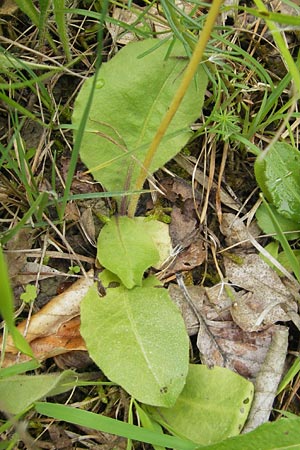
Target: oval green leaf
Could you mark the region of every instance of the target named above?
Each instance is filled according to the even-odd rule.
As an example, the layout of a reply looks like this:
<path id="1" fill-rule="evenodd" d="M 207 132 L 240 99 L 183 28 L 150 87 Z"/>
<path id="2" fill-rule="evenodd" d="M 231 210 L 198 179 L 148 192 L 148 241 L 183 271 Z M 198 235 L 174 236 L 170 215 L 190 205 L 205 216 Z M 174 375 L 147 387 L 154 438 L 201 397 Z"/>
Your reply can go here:
<path id="1" fill-rule="evenodd" d="M 172 432 L 201 445 L 208 445 L 239 434 L 248 416 L 253 396 L 253 384 L 244 378 L 228 369 L 217 367 L 210 369 L 203 365 L 190 365 L 185 387 L 172 408 L 146 408 L 160 424 Z"/>
<path id="2" fill-rule="evenodd" d="M 284 142 L 276 142 L 265 155 L 263 152 L 256 160 L 255 165 L 255 173 L 258 184 L 268 200 L 275 206 L 279 214 L 295 222 L 300 223 L 300 173 L 299 169 L 300 165 L 300 153 L 298 149 Z"/>
<path id="3" fill-rule="evenodd" d="M 294 240 L 300 238 L 300 227 L 298 223 L 289 219 L 278 213 L 277 209 L 273 205 L 269 205 L 280 227 L 288 240 Z M 271 218 L 265 205 L 261 204 L 256 212 L 256 218 L 259 226 L 265 234 L 272 234 L 275 239 L 279 239 L 275 228 Z"/>
<path id="4" fill-rule="evenodd" d="M 147 231 L 149 227 L 145 228 L 140 220 L 133 219 L 123 216 L 121 217 L 115 216 L 103 227 L 99 235 L 97 245 L 97 257 L 103 267 L 116 274 L 129 290 L 135 286 L 141 286 L 144 271 L 158 262 L 160 257 L 151 235 Z"/>
<path id="5" fill-rule="evenodd" d="M 170 298 L 167 291 L 163 288 L 145 287 L 136 287 L 130 290 L 122 286 L 107 290 L 107 295 L 103 298 L 99 298 L 96 288 L 92 287 L 81 303 L 81 333 L 86 342 L 87 348 L 91 357 L 109 379 L 120 385 L 136 399 L 146 404 L 169 407 L 173 405 L 184 386 L 188 370 L 189 348 L 189 342 L 184 323 L 179 311 Z"/>
<path id="6" fill-rule="evenodd" d="M 187 62 L 184 58 L 185 50 L 180 42 L 176 42 L 171 51 L 171 56 L 166 58 L 170 43 L 166 42 L 157 47 L 158 42 L 155 38 L 129 44 L 121 50 L 108 62 L 101 67 L 85 133 L 82 140 L 80 154 L 82 160 L 92 172 L 95 178 L 99 181 L 110 191 L 115 191 L 133 188 L 146 154 L 161 121 L 181 81 Z M 195 79 L 187 91 L 178 110 L 169 127 L 167 133 L 153 159 L 150 169 L 151 174 L 161 167 L 181 150 L 191 136 L 192 132 L 189 127 L 200 115 L 207 82 L 207 77 L 203 66 L 199 66 Z M 83 85 L 75 103 L 72 121 L 75 129 L 78 129 L 92 85 L 92 78 L 88 78 Z"/>

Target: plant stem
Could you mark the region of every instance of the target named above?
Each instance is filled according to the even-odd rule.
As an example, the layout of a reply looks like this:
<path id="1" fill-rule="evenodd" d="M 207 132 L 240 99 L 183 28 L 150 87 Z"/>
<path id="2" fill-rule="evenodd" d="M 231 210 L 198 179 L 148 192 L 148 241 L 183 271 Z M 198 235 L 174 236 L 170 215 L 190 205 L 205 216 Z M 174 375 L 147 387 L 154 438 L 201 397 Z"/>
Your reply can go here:
<path id="1" fill-rule="evenodd" d="M 167 112 L 162 120 L 146 155 L 138 178 L 136 183 L 135 190 L 141 190 L 145 181 L 152 161 L 162 139 L 176 112 L 179 107 L 184 96 L 197 70 L 198 66 L 202 59 L 205 49 L 219 12 L 219 10 L 224 0 L 213 0 L 213 2 L 210 9 L 204 26 L 194 51 L 187 67 L 180 85 L 175 95 Z M 136 209 L 139 196 L 137 195 L 132 195 L 128 208 L 128 216 L 133 217 Z"/>

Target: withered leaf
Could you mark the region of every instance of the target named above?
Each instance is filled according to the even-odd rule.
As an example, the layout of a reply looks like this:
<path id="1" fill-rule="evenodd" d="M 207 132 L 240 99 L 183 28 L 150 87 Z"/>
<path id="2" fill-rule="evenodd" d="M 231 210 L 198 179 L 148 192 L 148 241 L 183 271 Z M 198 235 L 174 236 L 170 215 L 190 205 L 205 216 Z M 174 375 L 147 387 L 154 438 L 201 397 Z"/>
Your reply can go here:
<path id="1" fill-rule="evenodd" d="M 91 270 L 86 278 L 80 279 L 64 292 L 54 298 L 45 306 L 31 318 L 29 325 L 26 320 L 20 323 L 17 327 L 22 334 L 27 330 L 26 337 L 27 341 L 31 344 L 34 353 L 40 359 L 45 359 L 74 349 L 84 350 L 85 346 L 79 332 L 79 324 L 80 302 L 90 287 L 93 283 L 93 271 Z M 4 365 L 10 365 L 14 359 L 14 355 L 19 352 L 14 346 L 11 337 L 9 336 L 6 343 Z M 3 341 L 1 337 L 0 343 Z"/>
<path id="2" fill-rule="evenodd" d="M 242 290 L 234 293 L 235 300 L 231 309 L 232 316 L 235 322 L 245 331 L 259 331 L 279 321 L 290 321 L 292 316 L 287 311 L 297 311 L 297 305 L 292 296 L 284 285 L 275 271 L 271 268 L 256 254 L 245 255 L 242 255 L 242 264 L 227 258 L 224 260 L 226 276 L 232 284 Z"/>
<path id="3" fill-rule="evenodd" d="M 254 379 L 259 371 L 267 353 L 272 340 L 272 336 L 276 329 L 275 325 L 265 330 L 258 332 L 245 332 L 233 321 L 228 307 L 231 303 L 224 290 L 220 290 L 220 286 L 216 286 L 211 288 L 204 288 L 200 286 L 186 287 L 195 308 L 199 311 L 206 324 L 209 331 L 205 337 L 205 328 L 202 329 L 198 339 L 199 350 L 203 358 L 211 364 L 220 365 L 227 367 L 250 379 Z M 169 289 L 170 295 L 173 300 L 182 312 L 189 335 L 193 335 L 198 334 L 200 325 L 198 318 L 193 309 L 187 301 L 181 289 L 175 285 L 170 285 Z"/>

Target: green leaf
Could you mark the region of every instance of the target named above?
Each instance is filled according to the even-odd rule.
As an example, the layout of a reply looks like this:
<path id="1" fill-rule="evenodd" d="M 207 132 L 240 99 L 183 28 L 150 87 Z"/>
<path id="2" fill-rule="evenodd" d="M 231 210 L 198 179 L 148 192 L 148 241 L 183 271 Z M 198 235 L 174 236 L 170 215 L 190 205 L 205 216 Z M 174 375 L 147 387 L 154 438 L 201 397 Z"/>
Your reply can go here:
<path id="1" fill-rule="evenodd" d="M 217 367 L 210 369 L 203 365 L 190 365 L 190 367 L 185 387 L 172 408 L 159 408 L 147 407 L 147 410 L 151 412 L 156 420 L 163 426 L 182 438 L 186 438 L 201 445 L 206 445 L 211 444 L 235 435 L 239 434 L 245 422 L 249 412 L 253 396 L 253 384 L 244 378 L 228 369 Z"/>
<path id="2" fill-rule="evenodd" d="M 300 228 L 298 223 L 285 217 L 279 213 L 273 205 L 269 205 L 283 233 L 285 233 L 287 240 L 294 240 L 300 238 Z M 265 234 L 273 234 L 275 239 L 279 239 L 272 221 L 267 208 L 264 204 L 261 204 L 256 212 L 256 218 L 258 222 L 259 227 L 262 229 Z"/>
<path id="3" fill-rule="evenodd" d="M 130 290 L 121 286 L 116 288 L 107 290 L 107 294 L 104 298 L 100 298 L 95 287 L 91 288 L 81 303 L 81 333 L 85 341 L 90 355 L 107 377 L 120 385 L 135 398 L 144 403 L 161 406 L 170 406 L 174 404 L 184 385 L 188 370 L 189 342 L 184 323 L 179 311 L 170 298 L 167 291 L 163 288 L 145 287 L 136 287 Z"/>
<path id="4" fill-rule="evenodd" d="M 277 142 L 269 149 L 267 153 L 262 152 L 256 159 L 254 168 L 257 181 L 266 198 L 273 203 L 279 214 L 295 222 L 300 223 L 300 153 L 298 149 L 288 144 L 281 142 Z"/>
<path id="5" fill-rule="evenodd" d="M 284 252 L 280 252 L 277 259 L 280 264 L 287 269 L 288 272 L 292 273 L 293 271 L 293 264 L 291 263 L 291 259 L 288 254 L 285 253 L 287 252 L 282 251 Z M 300 268 L 300 250 L 292 250 L 291 248 L 291 251 L 294 255 L 295 259 L 298 261 L 298 265 Z"/>
<path id="6" fill-rule="evenodd" d="M 157 220 L 153 220 L 142 217 L 136 217 L 136 220 L 142 224 L 144 231 L 148 233 L 152 238 L 155 245 L 159 253 L 159 261 L 155 264 L 154 268 L 160 268 L 163 263 L 169 258 L 172 250 L 172 244 L 169 232 L 169 225 L 165 223 L 161 222 Z"/>
<path id="7" fill-rule="evenodd" d="M 110 61 L 101 66 L 88 123 L 82 141 L 80 155 L 82 160 L 93 173 L 94 177 L 110 191 L 128 189 L 134 186 L 149 146 L 166 111 L 180 83 L 186 64 L 184 59 L 175 56 L 185 56 L 185 50 L 180 42 L 176 42 L 172 49 L 171 56 L 166 60 L 169 44 L 167 41 L 152 51 L 157 45 L 156 38 L 131 43 L 118 52 Z M 202 64 L 198 70 L 196 78 L 189 88 L 168 130 L 168 135 L 163 140 L 151 164 L 150 173 L 156 171 L 181 150 L 191 136 L 191 131 L 188 127 L 200 116 L 207 81 L 207 77 Z M 92 84 L 92 77 L 83 84 L 75 103 L 73 118 L 74 128 L 78 128 Z"/>
<path id="8" fill-rule="evenodd" d="M 73 372 L 69 370 L 58 374 L 36 375 L 32 376 L 24 375 L 17 375 L 6 378 L 0 379 L 0 410 L 10 414 L 19 414 L 27 408 L 34 402 L 44 397 L 56 395 L 68 391 L 73 387 L 69 383 L 75 383 L 79 376 Z"/>
<path id="9" fill-rule="evenodd" d="M 34 301 L 36 299 L 37 295 L 37 290 L 36 286 L 29 284 L 27 284 L 25 288 L 25 292 L 22 293 L 20 297 L 22 301 L 23 301 L 26 303 L 30 303 Z"/>
<path id="10" fill-rule="evenodd" d="M 156 264 L 159 260 L 159 253 L 154 243 L 152 238 L 145 228 L 140 220 L 132 219 L 124 216 L 122 217 L 113 217 L 102 229 L 98 238 L 97 249 L 97 255 L 98 259 L 103 266 L 118 276 L 126 287 L 130 289 L 136 286 L 141 286 L 143 275 L 146 269 Z"/>
<path id="11" fill-rule="evenodd" d="M 214 445 L 207 446 L 202 450 L 239 450 L 243 449 L 252 450 L 286 450 L 291 449 L 295 450 L 300 448 L 300 437 L 299 433 L 300 427 L 300 419 L 281 419 L 276 422 L 264 424 L 253 431 L 240 436 L 231 438 L 223 442 L 220 442 Z"/>

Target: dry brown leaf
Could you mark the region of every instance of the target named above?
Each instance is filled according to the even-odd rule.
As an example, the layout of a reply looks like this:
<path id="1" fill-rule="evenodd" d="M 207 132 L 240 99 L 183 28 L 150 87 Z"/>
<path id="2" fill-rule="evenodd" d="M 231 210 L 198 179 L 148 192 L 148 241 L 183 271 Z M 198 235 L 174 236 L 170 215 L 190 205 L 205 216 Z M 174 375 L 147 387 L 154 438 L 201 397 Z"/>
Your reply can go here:
<path id="1" fill-rule="evenodd" d="M 175 259 L 167 268 L 162 271 L 162 280 L 177 272 L 190 271 L 194 268 L 200 266 L 205 260 L 206 256 L 206 252 L 204 246 L 203 240 L 200 238 L 194 240 L 192 244 L 184 250 L 179 253 L 175 258 Z"/>
<path id="2" fill-rule="evenodd" d="M 186 238 L 194 232 L 197 226 L 197 222 L 196 218 L 186 214 L 181 209 L 176 206 L 172 207 L 171 219 L 171 223 L 169 228 L 170 238 L 171 236 L 173 246 L 180 245 L 184 246 L 184 242 Z"/>
<path id="3" fill-rule="evenodd" d="M 72 450 L 73 446 L 72 444 L 72 440 L 67 434 L 63 427 L 52 423 L 51 425 L 47 427 L 47 430 L 50 436 L 51 443 L 53 444 L 53 448 L 57 449 L 58 450 Z"/>
<path id="4" fill-rule="evenodd" d="M 69 334 L 73 332 L 73 322 L 69 322 L 80 314 L 80 302 L 90 287 L 93 283 L 93 270 L 88 273 L 88 278 L 83 278 L 74 283 L 71 287 L 61 294 L 55 297 L 37 313 L 33 315 L 28 325 L 26 320 L 18 325 L 19 330 L 23 335 L 26 329 L 26 340 L 33 345 L 37 345 L 39 353 L 43 354 L 42 347 L 46 341 L 46 347 L 51 348 L 50 342 L 52 338 L 54 349 L 57 344 L 57 350 L 61 344 L 66 352 L 74 349 L 82 349 L 82 341 L 74 336 L 70 341 Z M 10 335 L 7 340 L 6 349 L 6 355 L 19 353 L 14 346 Z M 48 338 L 44 341 L 41 341 L 42 338 Z M 57 354 L 63 353 L 60 350 Z M 0 339 L 1 344 L 3 339 Z"/>
<path id="5" fill-rule="evenodd" d="M 62 324 L 53 334 L 32 340 L 30 344 L 35 358 L 40 361 L 43 361 L 49 358 L 64 354 L 70 352 L 80 350 L 87 350 L 83 339 L 80 334 L 80 318 L 78 316 Z M 31 358 L 24 354 L 18 355 L 17 349 L 10 349 L 11 351 L 6 352 L 2 367 L 7 367 L 17 363 L 24 362 L 30 360 Z"/>
<path id="6" fill-rule="evenodd" d="M 67 221 L 74 222 L 78 222 L 80 218 L 80 212 L 78 207 L 76 203 L 71 201 L 67 203 L 65 211 L 65 218 Z"/>
<path id="7" fill-rule="evenodd" d="M 220 286 L 216 286 L 211 288 L 204 288 L 200 286 L 196 286 L 186 287 L 189 296 L 193 304 L 193 308 L 188 302 L 182 290 L 177 285 L 169 285 L 169 292 L 172 299 L 181 311 L 186 325 L 187 330 L 190 336 L 198 333 L 198 337 L 197 342 L 203 362 L 227 367 L 250 379 L 254 379 L 259 371 L 264 361 L 271 343 L 273 334 L 277 328 L 275 325 L 266 330 L 258 332 L 245 332 L 233 321 L 228 307 L 231 303 L 223 289 L 220 293 Z M 199 323 L 199 313 L 205 322 L 205 327 L 201 327 Z M 199 312 L 195 315 L 195 308 Z M 201 330 L 199 334 L 199 326 Z"/>
<path id="8" fill-rule="evenodd" d="M 0 8 L 0 15 L 13 15 L 18 10 L 18 6 L 14 0 L 4 0 Z"/>
<path id="9" fill-rule="evenodd" d="M 91 207 L 86 207 L 83 211 L 80 218 L 80 225 L 87 239 L 92 245 L 96 247 L 97 238 L 96 231 L 92 209 Z"/>
<path id="10" fill-rule="evenodd" d="M 193 197 L 193 191 L 191 185 L 184 180 L 177 178 L 170 178 L 166 177 L 160 184 L 163 189 L 167 198 L 173 203 L 177 201 L 181 202 L 181 207 L 174 205 L 172 209 L 169 231 L 173 247 L 179 249 L 174 261 L 163 270 L 163 279 L 175 273 L 185 271 L 189 271 L 196 267 L 200 266 L 204 261 L 206 257 L 206 251 L 200 233 L 198 226 L 197 214 L 195 210 L 195 203 Z"/>
<path id="11" fill-rule="evenodd" d="M 176 201 L 180 201 L 184 202 L 188 199 L 193 198 L 193 192 L 191 184 L 185 180 L 181 178 L 177 177 L 165 177 L 160 184 L 163 189 L 165 193 L 166 198 L 168 198 L 173 204 Z"/>
<path id="12" fill-rule="evenodd" d="M 54 359 L 55 363 L 59 368 L 63 370 L 72 369 L 84 369 L 94 364 L 87 351 L 83 350 L 74 350 L 67 353 L 64 353 L 60 355 L 55 356 Z"/>
<path id="13" fill-rule="evenodd" d="M 26 250 L 30 250 L 32 245 L 33 239 L 33 231 L 29 229 L 22 228 L 10 239 L 6 246 L 5 253 L 8 268 L 9 272 L 10 281 L 13 287 L 23 284 L 19 278 L 20 273 L 23 271 L 27 262 L 27 254 Z"/>
<path id="14" fill-rule="evenodd" d="M 241 375 L 251 380 L 255 379 L 264 361 L 272 341 L 272 336 L 276 328 L 276 325 L 260 332 L 247 333 L 242 330 L 232 321 L 226 321 L 209 323 L 208 327 L 216 342 L 225 361 L 223 366 L 235 371 Z M 202 354 L 206 355 L 213 361 L 210 352 L 210 347 L 205 347 L 203 342 L 198 342 Z M 218 366 L 219 357 L 213 363 Z"/>

